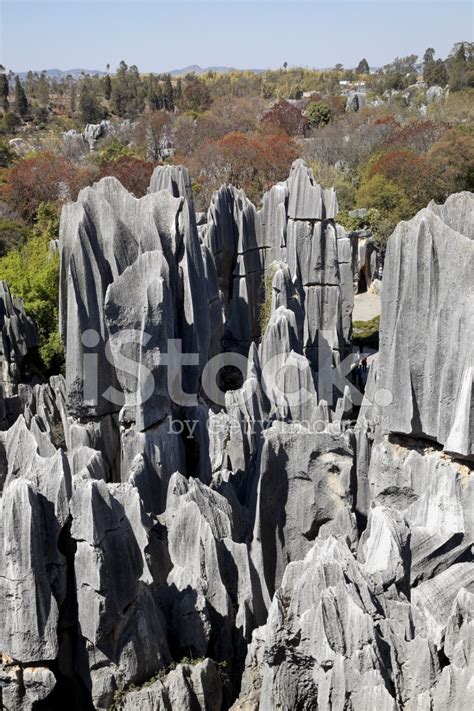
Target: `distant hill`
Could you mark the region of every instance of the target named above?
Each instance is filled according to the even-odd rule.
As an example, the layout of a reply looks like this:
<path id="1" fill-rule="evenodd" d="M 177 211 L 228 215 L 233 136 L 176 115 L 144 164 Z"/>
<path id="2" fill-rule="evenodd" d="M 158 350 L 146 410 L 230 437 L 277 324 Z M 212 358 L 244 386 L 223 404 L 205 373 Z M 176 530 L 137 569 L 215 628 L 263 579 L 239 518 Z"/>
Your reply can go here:
<path id="1" fill-rule="evenodd" d="M 76 79 L 80 78 L 82 74 L 105 76 L 106 72 L 94 69 L 86 69 L 78 68 L 66 70 L 62 70 L 57 68 L 42 70 L 30 70 L 39 75 L 44 71 L 47 77 L 54 79 L 61 79 L 69 75 Z M 168 72 L 160 72 L 156 71 L 155 73 L 168 73 L 172 76 L 183 76 L 188 73 L 203 74 L 211 71 L 217 73 L 225 73 L 235 71 L 244 71 L 233 67 L 221 66 L 201 67 L 198 65 L 190 65 L 183 68 L 172 70 Z M 29 72 L 18 72 L 19 79 L 25 79 Z M 250 69 L 249 71 L 260 73 L 264 71 L 263 69 Z M 111 70 L 110 74 L 113 75 L 115 72 Z"/>
<path id="2" fill-rule="evenodd" d="M 220 66 L 212 66 L 203 68 L 198 65 L 190 65 L 180 69 L 175 69 L 168 72 L 171 76 L 181 76 L 187 74 L 187 73 L 204 74 L 211 71 L 217 73 L 226 73 L 234 71 L 244 71 L 234 67 Z M 262 69 L 251 69 L 247 71 L 259 73 L 265 71 Z"/>
<path id="3" fill-rule="evenodd" d="M 94 69 L 83 69 L 79 68 L 66 70 L 62 70 L 55 68 L 51 69 L 41 70 L 30 70 L 34 73 L 40 74 L 44 71 L 47 77 L 56 79 L 60 79 L 69 75 L 76 79 L 79 78 L 82 74 L 97 75 L 102 76 L 106 74 L 106 72 Z M 27 77 L 28 72 L 19 72 L 18 74 L 21 80 Z"/>

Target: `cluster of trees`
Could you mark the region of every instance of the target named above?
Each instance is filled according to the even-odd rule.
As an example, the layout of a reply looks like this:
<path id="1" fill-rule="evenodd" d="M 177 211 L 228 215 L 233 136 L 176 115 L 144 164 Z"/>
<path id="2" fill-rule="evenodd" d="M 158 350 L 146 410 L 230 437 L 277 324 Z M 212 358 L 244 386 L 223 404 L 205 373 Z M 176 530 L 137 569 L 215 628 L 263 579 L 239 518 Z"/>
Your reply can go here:
<path id="1" fill-rule="evenodd" d="M 96 122 L 108 116 L 135 118 L 146 109 L 200 113 L 208 109 L 213 101 L 221 97 L 259 97 L 266 100 L 301 99 L 304 93 L 318 93 L 324 95 L 337 95 L 340 81 L 364 81 L 367 88 L 378 95 L 388 90 L 403 90 L 414 84 L 422 71 L 424 80 L 429 85 L 449 85 L 451 91 L 458 91 L 474 86 L 474 43 L 460 42 L 455 45 L 447 59 L 435 59 L 435 50 L 429 47 L 420 61 L 416 54 L 398 58 L 381 68 L 371 71 L 366 58 L 362 58 L 355 69 L 346 69 L 339 63 L 331 70 L 315 70 L 287 67 L 263 72 L 235 71 L 221 74 L 212 72 L 199 76 L 191 73 L 182 78 L 172 79 L 170 75 L 162 74 L 141 75 L 137 65 L 128 66 L 123 60 L 112 76 L 108 64 L 106 76 L 83 76 L 77 80 L 70 76 L 60 79 L 47 77 L 45 73 L 29 73 L 24 81 L 0 67 L 0 102 L 4 113 L 3 124 L 9 131 L 14 129 L 16 120 L 31 120 L 40 125 L 64 116 L 86 123 Z"/>
<path id="2" fill-rule="evenodd" d="M 422 65 L 425 83 L 431 86 L 449 84 L 450 92 L 443 102 L 430 104 L 426 117 L 420 114 L 419 105 L 394 101 L 381 106 L 368 106 L 355 113 L 346 111 L 346 98 L 341 92 L 340 81 L 364 81 L 369 91 L 402 90 L 421 77 L 416 56 L 401 58 L 374 73 L 364 57 L 355 69 L 346 70 L 340 65 L 326 72 L 285 68 L 261 73 L 243 72 L 189 74 L 176 80 L 168 75 L 141 75 L 137 67 L 121 63 L 115 74 L 57 80 L 31 74 L 23 81 L 0 70 L 0 134 L 0 215 L 0 279 L 7 279 L 38 323 L 40 335 L 39 368 L 46 372 L 59 366 L 62 351 L 57 331 L 57 256 L 48 246 L 58 235 L 60 205 L 76 198 L 79 190 L 106 175 L 114 176 L 137 197 L 145 195 L 154 167 L 163 160 L 186 164 L 191 173 L 197 209 L 206 210 L 213 192 L 226 181 L 244 189 L 251 200 L 258 206 L 263 192 L 276 182 L 287 177 L 292 161 L 300 155 L 308 160 L 319 183 L 337 188 L 341 212 L 338 219 L 350 229 L 369 225 L 382 246 L 399 220 L 410 218 L 432 199 L 442 201 L 453 191 L 474 189 L 474 158 L 473 45 L 459 43 L 446 61 L 437 59 L 433 49 L 426 50 Z M 130 117 L 113 136 L 102 138 L 92 153 L 82 139 L 69 145 L 63 135 L 64 128 L 82 129 L 85 122 L 96 122 L 108 116 L 117 122 Z M 20 124 L 29 151 L 19 155 L 8 142 Z M 369 208 L 365 218 L 349 218 L 349 211 L 356 207 Z M 176 155 L 164 158 L 163 143 L 171 139 Z M 29 122 L 37 124 L 29 133 Z"/>
<path id="3" fill-rule="evenodd" d="M 347 161 L 342 172 L 332 182 L 336 184 L 340 201 L 344 209 L 337 219 L 350 229 L 369 227 L 382 247 L 400 220 L 409 219 L 432 200 L 443 202 L 450 193 L 465 190 L 474 190 L 474 132 L 463 126 L 454 126 L 429 120 L 411 122 L 402 126 L 392 121 L 373 125 L 372 141 L 378 136 L 378 140 L 371 144 L 367 153 L 360 161 L 356 154 L 351 162 Z M 348 211 L 355 207 L 370 208 L 367 216 L 361 220 L 349 218 Z M 318 164 L 315 171 L 322 170 Z"/>
<path id="4" fill-rule="evenodd" d="M 445 60 L 439 59 L 435 59 L 435 50 L 432 48 L 428 48 L 425 53 L 423 58 L 424 64 L 423 77 L 428 86 L 439 85 L 444 87 L 448 83 L 451 91 L 459 91 L 466 88 L 474 86 L 474 43 L 460 42 L 455 45 L 449 57 Z"/>
<path id="5" fill-rule="evenodd" d="M 44 72 L 39 75 L 29 72 L 24 82 L 10 72 L 7 76 L 4 68 L 0 66 L 0 100 L 3 113 L 2 127 L 5 132 L 13 131 L 20 121 L 29 121 L 41 126 L 60 117 L 76 120 L 81 124 L 98 122 L 106 117 L 135 118 L 142 114 L 145 109 L 155 110 L 200 112 L 206 109 L 212 101 L 211 93 L 205 82 L 192 73 L 173 82 L 170 75 L 150 74 L 142 77 L 136 65 L 128 66 L 122 60 L 114 75 L 97 76 L 83 75 L 77 80 L 70 76 L 60 80 L 48 78 Z"/>

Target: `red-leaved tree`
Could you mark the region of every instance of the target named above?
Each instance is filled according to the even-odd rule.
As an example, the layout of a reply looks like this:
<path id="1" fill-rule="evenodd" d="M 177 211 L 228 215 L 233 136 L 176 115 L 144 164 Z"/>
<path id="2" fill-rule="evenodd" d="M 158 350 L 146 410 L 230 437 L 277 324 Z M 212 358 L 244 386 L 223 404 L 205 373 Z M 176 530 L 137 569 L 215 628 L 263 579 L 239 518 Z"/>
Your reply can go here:
<path id="1" fill-rule="evenodd" d="M 154 169 L 157 164 L 139 158 L 127 156 L 123 156 L 115 160 L 104 164 L 101 168 L 100 177 L 111 176 L 116 177 L 128 191 L 138 198 L 145 195 Z"/>
<path id="2" fill-rule="evenodd" d="M 32 222 L 37 209 L 41 203 L 46 202 L 54 203 L 75 200 L 80 189 L 93 182 L 96 176 L 96 172 L 93 166 L 81 167 L 75 166 L 62 156 L 44 152 L 19 161 L 6 174 L 6 182 L 2 190 L 3 196 L 25 221 Z"/>
<path id="3" fill-rule="evenodd" d="M 269 127 L 274 133 L 276 128 L 281 130 L 291 136 L 303 135 L 308 128 L 308 121 L 300 109 L 296 106 L 285 100 L 281 100 L 270 108 L 262 117 L 261 122 L 263 127 Z"/>

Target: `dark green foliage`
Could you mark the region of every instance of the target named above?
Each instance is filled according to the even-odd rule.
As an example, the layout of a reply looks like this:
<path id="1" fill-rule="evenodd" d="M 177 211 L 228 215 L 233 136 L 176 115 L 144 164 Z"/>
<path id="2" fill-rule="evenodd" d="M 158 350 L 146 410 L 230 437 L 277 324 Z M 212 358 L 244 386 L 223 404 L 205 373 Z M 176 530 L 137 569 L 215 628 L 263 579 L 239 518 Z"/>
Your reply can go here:
<path id="1" fill-rule="evenodd" d="M 205 110 L 209 108 L 212 102 L 210 92 L 205 82 L 201 80 L 195 75 L 191 75 L 189 79 L 187 79 L 182 92 L 181 107 L 183 110 L 193 112 L 197 114 L 204 112 Z"/>
<path id="2" fill-rule="evenodd" d="M 44 202 L 38 209 L 35 222 L 30 235 L 20 248 L 7 254 L 0 259 L 0 278 L 7 281 L 13 294 L 23 299 L 26 311 L 34 320 L 37 326 L 40 344 L 39 352 L 45 373 L 52 369 L 57 372 L 63 360 L 63 351 L 58 331 L 59 265 L 59 254 L 50 251 L 50 241 L 58 238 L 60 212 L 58 207 Z"/>
<path id="3" fill-rule="evenodd" d="M 9 166 L 13 161 L 15 157 L 15 153 L 10 146 L 5 140 L 0 140 L 0 168 L 5 168 Z"/>
<path id="4" fill-rule="evenodd" d="M 9 103 L 8 99 L 9 93 L 9 86 L 8 79 L 5 73 L 1 71 L 0 76 L 0 99 L 3 111 L 7 112 L 9 108 Z"/>
<path id="5" fill-rule="evenodd" d="M 331 107 L 325 101 L 316 101 L 318 102 L 313 102 L 307 107 L 306 114 L 310 124 L 313 127 L 318 127 L 326 125 L 332 120 L 333 114 Z"/>
<path id="6" fill-rule="evenodd" d="M 18 126 L 19 122 L 19 118 L 14 114 L 10 112 L 6 112 L 3 116 L 0 121 L 0 133 L 13 133 Z"/>
<path id="7" fill-rule="evenodd" d="M 424 73 L 424 79 L 428 86 L 439 86 L 444 87 L 448 81 L 448 74 L 444 60 L 439 59 L 425 64 Z"/>
<path id="8" fill-rule="evenodd" d="M 28 103 L 26 95 L 23 87 L 18 76 L 16 76 L 15 82 L 14 105 L 14 113 L 22 119 L 25 119 L 28 114 Z"/>
<path id="9" fill-rule="evenodd" d="M 145 92 L 141 78 L 138 69 L 134 64 L 130 67 L 123 61 L 121 61 L 115 76 L 112 81 L 111 104 L 112 111 L 119 116 L 133 118 L 140 114 L 144 110 L 145 96 Z"/>
<path id="10" fill-rule="evenodd" d="M 447 61 L 449 84 L 451 90 L 457 91 L 474 86 L 474 43 L 462 42 L 455 45 L 450 56 Z"/>
<path id="11" fill-rule="evenodd" d="M 173 111 L 175 107 L 174 96 L 174 92 L 172 84 L 170 75 L 166 75 L 164 83 L 163 92 L 163 107 L 168 111 Z"/>
<path id="12" fill-rule="evenodd" d="M 35 89 L 34 95 L 37 99 L 41 107 L 47 107 L 49 100 L 50 89 L 48 81 L 46 76 L 44 72 L 42 72 L 36 84 Z"/>
<path id="13" fill-rule="evenodd" d="M 104 111 L 100 104 L 100 103 L 97 93 L 96 84 L 92 81 L 90 77 L 87 76 L 82 79 L 80 88 L 79 101 L 79 109 L 81 120 L 85 123 L 97 123 L 104 118 Z"/>
<path id="14" fill-rule="evenodd" d="M 424 64 L 423 77 L 428 86 L 436 86 L 436 85 L 444 87 L 448 81 L 448 73 L 445 62 L 442 59 L 434 60 L 435 51 L 433 48 L 429 48 L 425 51 L 424 58 Z"/>
<path id="15" fill-rule="evenodd" d="M 16 249 L 23 245 L 31 233 L 29 228 L 22 223 L 16 220 L 8 218 L 0 218 L 0 257 L 14 249 Z"/>
<path id="16" fill-rule="evenodd" d="M 106 100 L 110 100 L 112 92 L 112 83 L 111 78 L 108 74 L 104 79 L 104 96 Z"/>
<path id="17" fill-rule="evenodd" d="M 369 65 L 366 59 L 364 57 L 359 63 L 355 71 L 359 74 L 369 74 L 370 70 Z"/>
<path id="18" fill-rule="evenodd" d="M 162 85 L 158 77 L 154 74 L 150 74 L 147 79 L 146 88 L 146 94 L 149 107 L 152 111 L 162 110 L 164 107 L 164 99 Z"/>

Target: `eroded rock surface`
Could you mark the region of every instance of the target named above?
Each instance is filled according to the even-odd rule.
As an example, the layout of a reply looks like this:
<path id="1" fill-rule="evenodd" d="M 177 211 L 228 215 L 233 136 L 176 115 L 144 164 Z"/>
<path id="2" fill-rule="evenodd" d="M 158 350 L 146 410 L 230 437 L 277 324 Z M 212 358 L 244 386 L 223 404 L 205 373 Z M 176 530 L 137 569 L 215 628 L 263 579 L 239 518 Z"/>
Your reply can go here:
<path id="1" fill-rule="evenodd" d="M 22 361 L 36 342 L 34 326 L 3 283 L 2 404 L 0 442 L 0 597 L 1 705 L 15 711 L 50 709 L 270 710 L 279 709 L 448 711 L 472 707 L 474 583 L 472 454 L 473 195 L 453 195 L 442 205 L 431 204 L 411 221 L 399 225 L 389 241 L 382 288 L 381 351 L 370 369 L 363 401 L 343 366 L 350 351 L 354 287 L 367 263 L 354 239 L 338 225 L 336 192 L 320 188 L 303 161 L 295 161 L 288 179 L 265 193 L 260 211 L 236 187 L 224 186 L 213 196 L 207 216 L 195 213 L 190 179 L 185 167 L 157 167 L 146 196 L 136 200 L 113 178 L 104 178 L 64 208 L 61 223 L 61 331 L 66 351 L 66 373 L 45 383 L 23 382 Z M 211 356 L 223 367 L 215 374 L 206 366 Z M 181 353 L 190 361 L 180 369 Z"/>

